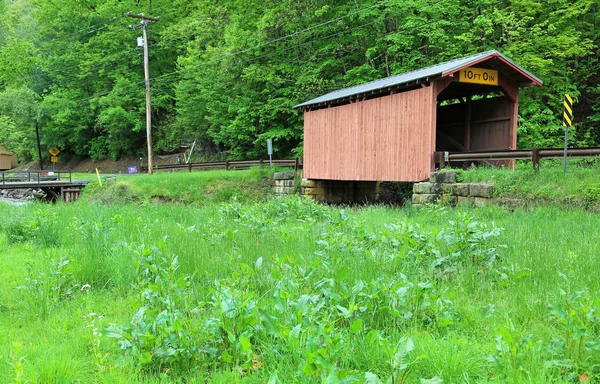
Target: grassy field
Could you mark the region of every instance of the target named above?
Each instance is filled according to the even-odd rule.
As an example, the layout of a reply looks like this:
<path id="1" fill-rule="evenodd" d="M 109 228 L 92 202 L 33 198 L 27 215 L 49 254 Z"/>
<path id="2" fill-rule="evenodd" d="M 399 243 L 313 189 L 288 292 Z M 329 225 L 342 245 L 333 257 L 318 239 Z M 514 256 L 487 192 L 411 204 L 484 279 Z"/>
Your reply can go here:
<path id="1" fill-rule="evenodd" d="M 99 201 L 105 203 L 139 203 L 173 202 L 188 204 L 206 204 L 212 202 L 226 201 L 234 197 L 247 201 L 255 201 L 263 199 L 271 192 L 270 182 L 275 171 L 268 168 L 255 168 L 245 171 L 203 171 L 190 173 L 186 172 L 158 172 L 153 175 L 142 174 L 130 175 L 102 175 L 103 179 L 112 178 L 102 189 L 95 175 L 86 189 L 85 200 Z"/>
<path id="2" fill-rule="evenodd" d="M 244 173 L 193 173 L 189 175 L 154 175 L 155 179 L 125 179 L 103 190 L 89 189 L 84 199 L 76 204 L 0 206 L 0 382 L 5 383 L 340 383 L 592 383 L 600 380 L 600 280 L 597 257 L 600 246 L 600 216 L 585 211 L 550 208 L 511 212 L 501 208 L 455 209 L 433 206 L 420 210 L 383 207 L 327 207 L 297 198 L 275 198 L 264 194 L 261 170 Z M 158 186 L 169 177 L 175 177 L 174 193 Z M 189 203 L 159 203 L 166 200 Z"/>

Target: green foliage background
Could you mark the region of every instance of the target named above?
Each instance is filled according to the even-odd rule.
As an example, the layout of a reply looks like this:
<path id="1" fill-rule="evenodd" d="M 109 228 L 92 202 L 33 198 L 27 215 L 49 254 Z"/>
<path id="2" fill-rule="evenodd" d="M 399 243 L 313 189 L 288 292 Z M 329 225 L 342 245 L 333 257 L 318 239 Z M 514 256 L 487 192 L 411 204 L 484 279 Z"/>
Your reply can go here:
<path id="1" fill-rule="evenodd" d="M 542 79 L 545 87 L 524 89 L 521 94 L 519 147 L 560 146 L 562 128 L 559 120 L 562 96 L 566 91 L 576 98 L 576 123 L 570 143 L 575 146 L 599 145 L 600 139 L 600 80 L 598 5 L 596 0 L 550 0 L 545 2 L 525 0 L 359 0 L 336 2 L 328 0 L 200 0 L 191 2 L 183 0 L 141 2 L 130 0 L 0 0 L 0 141 L 25 159 L 32 158 L 35 124 L 40 126 L 44 147 L 60 146 L 67 155 L 116 158 L 144 153 L 144 93 L 142 55 L 135 42 L 140 33 L 127 28 L 139 20 L 126 17 L 128 11 L 161 17 L 149 30 L 155 148 L 160 151 L 174 150 L 183 142 L 197 139 L 205 157 L 226 156 L 231 159 L 264 157 L 264 139 L 273 138 L 277 157 L 302 155 L 302 116 L 291 106 L 337 88 L 352 85 L 490 49 L 498 49 Z"/>

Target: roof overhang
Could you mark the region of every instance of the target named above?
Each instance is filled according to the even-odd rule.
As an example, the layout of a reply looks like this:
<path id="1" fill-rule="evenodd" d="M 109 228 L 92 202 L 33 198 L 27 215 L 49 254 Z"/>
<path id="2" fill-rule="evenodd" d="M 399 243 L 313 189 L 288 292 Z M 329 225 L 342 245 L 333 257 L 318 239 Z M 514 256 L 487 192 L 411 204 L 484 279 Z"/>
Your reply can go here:
<path id="1" fill-rule="evenodd" d="M 543 86 L 542 80 L 538 78 L 497 51 L 492 51 L 493 53 L 477 60 L 472 61 L 466 64 L 458 65 L 445 71 L 440 75 L 443 77 L 452 76 L 461 70 L 485 62 L 494 69 L 498 70 L 501 72 L 506 73 L 508 68 L 515 71 L 517 73 L 522 77 L 522 81 L 516 83 L 521 87 L 531 85 Z M 490 61 L 495 59 L 504 64 L 504 68 L 496 64 L 491 64 Z"/>

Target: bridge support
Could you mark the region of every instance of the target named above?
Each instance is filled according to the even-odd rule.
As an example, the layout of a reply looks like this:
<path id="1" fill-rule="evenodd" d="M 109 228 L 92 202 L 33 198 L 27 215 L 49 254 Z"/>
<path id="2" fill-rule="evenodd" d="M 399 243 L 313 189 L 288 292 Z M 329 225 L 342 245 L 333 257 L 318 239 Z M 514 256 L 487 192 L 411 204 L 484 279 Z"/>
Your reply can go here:
<path id="1" fill-rule="evenodd" d="M 44 187 L 40 188 L 47 194 L 45 200 L 54 202 L 60 200 L 67 202 L 73 202 L 78 200 L 81 192 L 81 188 L 77 187 L 70 186 L 68 187 Z"/>
<path id="2" fill-rule="evenodd" d="M 342 203 L 349 204 L 371 202 L 376 202 L 379 198 L 379 183 L 376 181 L 349 181 L 327 180 L 320 180 L 302 179 L 302 186 L 304 190 L 304 194 L 318 201 L 330 203 Z"/>

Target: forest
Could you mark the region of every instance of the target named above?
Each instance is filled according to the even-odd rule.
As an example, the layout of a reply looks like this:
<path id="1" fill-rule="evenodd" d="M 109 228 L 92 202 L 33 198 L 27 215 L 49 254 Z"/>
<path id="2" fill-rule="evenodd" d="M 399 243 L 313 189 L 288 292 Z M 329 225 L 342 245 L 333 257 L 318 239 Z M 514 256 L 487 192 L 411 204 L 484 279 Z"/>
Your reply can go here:
<path id="1" fill-rule="evenodd" d="M 142 52 L 137 46 L 139 20 L 128 17 L 126 12 L 143 13 L 160 19 L 148 27 L 154 148 L 159 153 L 170 153 L 195 140 L 202 158 L 255 159 L 265 156 L 265 139 L 273 138 L 275 157 L 302 156 L 303 116 L 292 106 L 330 91 L 492 49 L 497 49 L 544 81 L 544 86 L 521 90 L 518 147 L 523 148 L 560 146 L 565 137 L 561 121 L 563 94 L 568 93 L 575 99 L 575 123 L 570 135 L 570 146 L 595 146 L 600 144 L 600 62 L 597 54 L 600 37 L 598 0 L 344 0 L 195 0 L 0 0 L 0 142 L 25 160 L 37 157 L 36 127 L 40 133 L 43 152 L 57 145 L 66 156 L 100 159 L 143 155 L 145 151 L 145 94 Z"/>

